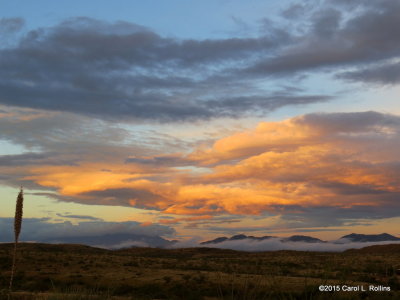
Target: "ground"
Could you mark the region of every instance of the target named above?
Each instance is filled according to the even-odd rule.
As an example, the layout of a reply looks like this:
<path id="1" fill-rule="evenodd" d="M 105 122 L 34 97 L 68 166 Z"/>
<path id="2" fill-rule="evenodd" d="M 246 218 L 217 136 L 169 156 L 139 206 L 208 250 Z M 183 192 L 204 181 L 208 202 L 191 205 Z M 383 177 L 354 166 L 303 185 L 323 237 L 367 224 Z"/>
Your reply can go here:
<path id="1" fill-rule="evenodd" d="M 400 299 L 400 245 L 373 246 L 357 250 L 350 250 L 340 253 L 288 251 L 278 251 L 253 253 L 207 248 L 171 249 L 135 248 L 114 251 L 79 245 L 31 244 L 18 244 L 18 252 L 16 272 L 13 289 L 12 299 L 189 299 L 373 299 Z M 10 272 L 12 244 L 0 244 L 0 298 L 6 299 Z M 390 291 L 369 291 L 370 285 L 380 289 L 389 287 Z M 365 289 L 368 291 L 341 291 L 342 289 Z M 319 291 L 321 285 L 326 291 Z"/>

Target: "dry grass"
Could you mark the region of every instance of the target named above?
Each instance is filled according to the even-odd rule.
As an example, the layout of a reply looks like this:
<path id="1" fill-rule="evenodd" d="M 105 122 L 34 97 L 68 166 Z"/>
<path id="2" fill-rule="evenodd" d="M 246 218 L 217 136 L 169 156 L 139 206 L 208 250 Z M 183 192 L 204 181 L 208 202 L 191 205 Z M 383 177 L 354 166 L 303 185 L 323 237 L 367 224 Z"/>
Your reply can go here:
<path id="1" fill-rule="evenodd" d="M 14 227 L 15 243 L 0 244 L 0 300 L 7 299 L 19 300 L 106 299 L 114 300 L 143 299 L 225 300 L 290 299 L 400 299 L 400 277 L 398 273 L 400 257 L 400 245 L 375 246 L 357 250 L 351 250 L 341 253 L 306 252 L 298 251 L 280 251 L 257 253 L 251 253 L 229 250 L 204 248 L 172 249 L 136 248 L 112 251 L 80 245 L 18 244 L 23 216 L 23 192 L 22 187 L 17 199 Z M 393 292 L 387 293 L 320 293 L 317 287 L 321 285 L 365 285 L 372 284 L 390 286 Z M 18 264 L 25 266 L 16 272 L 17 246 L 18 245 Z M 9 289 L 6 289 L 7 279 L 10 274 Z M 5 268 L 11 264 L 11 275 Z"/>
<path id="2" fill-rule="evenodd" d="M 18 243 L 19 256 L 18 264 L 25 267 L 16 271 L 13 299 L 83 299 L 85 294 L 88 299 L 118 299 L 175 299 L 196 300 L 215 299 L 213 300 L 289 299 L 368 299 L 400 299 L 400 277 L 395 272 L 400 260 L 400 245 L 394 246 L 389 245 L 372 249 L 367 254 L 359 250 L 340 253 L 318 253 L 295 251 L 281 251 L 258 253 L 250 253 L 216 249 L 177 249 L 173 250 L 142 248 L 113 251 L 78 245 L 55 245 Z M 391 286 L 393 293 L 368 293 L 364 295 L 357 293 L 319 293 L 318 284 L 362 284 L 366 286 L 371 283 Z M 13 248 L 13 244 L 0 245 L 0 291 L 6 283 L 2 279 L 10 273 L 2 269 L 2 262 L 9 264 L 6 260 L 10 258 L 9 254 Z M 32 298 L 19 298 L 22 292 L 29 292 Z M 391 252 L 386 251 L 387 246 L 391 248 Z"/>

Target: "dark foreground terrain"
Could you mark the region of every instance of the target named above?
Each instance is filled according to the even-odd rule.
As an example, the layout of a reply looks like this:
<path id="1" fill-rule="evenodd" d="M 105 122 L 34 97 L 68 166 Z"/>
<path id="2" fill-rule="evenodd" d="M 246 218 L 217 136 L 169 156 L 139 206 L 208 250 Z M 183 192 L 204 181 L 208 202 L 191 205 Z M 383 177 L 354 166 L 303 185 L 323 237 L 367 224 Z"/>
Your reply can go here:
<path id="1" fill-rule="evenodd" d="M 19 244 L 17 266 L 12 299 L 180 299 L 377 299 L 400 299 L 400 245 L 373 246 L 357 250 L 349 250 L 342 253 L 283 251 L 252 253 L 206 248 L 177 249 L 171 250 L 147 248 L 137 248 L 113 251 L 77 245 Z M 6 299 L 10 272 L 12 244 L 0 244 L 0 299 Z M 362 287 L 368 291 L 329 291 L 322 292 L 318 290 L 320 285 L 327 290 L 334 288 L 346 289 L 350 287 Z M 390 287 L 390 291 L 377 292 L 368 290 L 370 285 L 385 287 Z"/>

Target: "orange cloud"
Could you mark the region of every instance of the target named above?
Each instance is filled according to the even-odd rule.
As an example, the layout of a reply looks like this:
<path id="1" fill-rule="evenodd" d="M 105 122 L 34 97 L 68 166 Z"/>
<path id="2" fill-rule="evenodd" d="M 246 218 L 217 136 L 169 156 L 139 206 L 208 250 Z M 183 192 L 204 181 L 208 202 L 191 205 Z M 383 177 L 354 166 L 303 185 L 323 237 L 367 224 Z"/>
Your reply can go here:
<path id="1" fill-rule="evenodd" d="M 262 122 L 257 126 L 255 130 L 240 132 L 216 141 L 213 145 L 211 149 L 200 149 L 187 156 L 191 159 L 202 162 L 204 164 L 212 164 L 223 160 L 240 158 L 258 154 L 268 151 L 277 151 L 289 149 L 302 145 L 306 142 L 312 142 L 312 139 L 319 134 L 308 126 L 300 126 L 298 123 L 301 118 L 294 118 L 279 122 Z"/>
<path id="2" fill-rule="evenodd" d="M 180 215 L 192 215 L 196 218 L 210 217 L 219 214 L 259 215 L 266 211 L 276 211 L 276 207 L 289 205 L 350 207 L 354 205 L 379 205 L 380 194 L 400 193 L 400 163 L 395 149 L 400 149 L 400 117 L 367 112 L 355 114 L 315 114 L 302 116 L 278 122 L 262 122 L 255 129 L 237 133 L 216 141 L 209 149 L 194 149 L 189 155 L 174 156 L 163 166 L 157 165 L 161 160 L 147 158 L 146 160 L 132 159 L 135 163 L 83 163 L 77 166 L 42 166 L 31 168 L 24 178 L 46 187 L 56 188 L 60 194 L 74 197 L 100 199 L 117 192 L 128 200 L 121 203 L 143 208 L 157 209 L 166 213 Z M 160 223 L 169 224 L 191 220 L 187 218 L 178 218 L 171 220 L 161 220 Z M 188 168 L 179 168 L 182 161 L 193 164 Z M 195 172 L 197 166 L 209 172 Z M 113 204 L 118 203 L 119 196 L 115 196 Z M 108 202 L 97 200 L 104 204 Z M 177 166 L 172 165 L 176 160 Z"/>
<path id="3" fill-rule="evenodd" d="M 46 166 L 34 167 L 29 170 L 32 175 L 22 178 L 25 180 L 32 180 L 43 186 L 57 188 L 61 194 L 71 196 L 76 195 L 94 190 L 128 187 L 132 184 L 128 183 L 146 174 L 143 169 L 132 167 L 129 169 L 116 165 L 111 165 L 103 163 L 91 164 L 83 164 L 76 166 Z"/>

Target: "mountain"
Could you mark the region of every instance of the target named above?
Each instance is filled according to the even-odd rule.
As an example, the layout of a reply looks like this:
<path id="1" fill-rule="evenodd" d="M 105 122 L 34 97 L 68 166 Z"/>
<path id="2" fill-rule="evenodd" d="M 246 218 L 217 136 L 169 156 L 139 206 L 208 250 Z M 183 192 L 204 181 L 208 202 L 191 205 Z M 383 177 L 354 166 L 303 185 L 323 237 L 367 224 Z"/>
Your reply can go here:
<path id="1" fill-rule="evenodd" d="M 199 243 L 203 245 L 210 244 L 216 244 L 221 243 L 229 239 L 226 237 L 218 237 L 218 238 L 208 241 L 203 242 Z"/>
<path id="2" fill-rule="evenodd" d="M 203 245 L 212 244 L 216 244 L 221 243 L 227 241 L 234 241 L 247 239 L 260 241 L 272 238 L 275 238 L 272 236 L 263 236 L 261 237 L 249 236 L 242 234 L 238 234 L 240 235 L 235 235 L 229 238 L 227 237 L 219 237 L 215 239 L 208 241 L 202 242 L 199 244 Z"/>
<path id="3" fill-rule="evenodd" d="M 400 241 L 400 238 L 398 238 L 389 234 L 385 233 L 374 235 L 370 235 L 351 233 L 353 234 L 346 235 L 340 238 L 343 239 L 347 239 L 353 242 L 374 242 L 393 241 Z"/>
<path id="4" fill-rule="evenodd" d="M 268 239 L 274 238 L 284 243 L 289 242 L 317 243 L 328 243 L 320 239 L 308 236 L 300 235 L 295 235 L 285 238 L 281 238 L 274 236 L 265 236 L 261 237 L 249 236 L 242 234 L 238 234 L 240 235 L 235 235 L 229 238 L 227 237 L 218 237 L 218 238 L 200 243 L 202 245 L 208 245 L 217 244 L 230 241 L 249 240 L 260 241 Z M 335 244 L 344 244 L 349 242 L 375 242 L 396 241 L 400 241 L 400 239 L 392 235 L 385 233 L 375 235 L 371 235 L 361 234 L 351 233 L 353 234 L 346 235 L 342 237 L 338 240 L 333 242 Z"/>
<path id="5" fill-rule="evenodd" d="M 288 238 L 285 238 L 280 241 L 285 242 L 298 242 L 315 243 L 327 243 L 324 241 L 320 240 L 320 239 L 308 236 L 298 235 L 294 235 Z"/>
<path id="6" fill-rule="evenodd" d="M 279 237 L 271 236 L 263 236 L 261 237 L 249 236 L 242 234 L 238 234 L 240 235 L 235 235 L 229 238 L 227 237 L 219 237 L 215 239 L 207 241 L 200 243 L 202 245 L 218 244 L 224 242 L 230 241 L 247 240 L 261 241 L 273 238 L 277 238 Z M 320 240 L 320 239 L 308 236 L 298 235 L 293 235 L 293 236 L 286 238 L 281 238 L 280 241 L 283 242 L 296 242 L 317 243 L 325 243 L 325 241 Z"/>
<path id="7" fill-rule="evenodd" d="M 243 234 L 238 234 L 240 235 L 235 235 L 229 238 L 227 237 L 218 237 L 218 238 L 200 243 L 202 245 L 218 244 L 224 242 L 230 241 L 245 240 L 263 241 L 264 240 L 274 238 L 278 238 L 274 236 L 265 236 L 259 237 L 251 236 L 247 236 Z M 308 236 L 299 235 L 295 235 L 287 238 L 281 238 L 280 241 L 283 242 L 296 242 L 317 243 L 325 243 L 325 241 L 320 240 L 320 239 Z"/>
<path id="8" fill-rule="evenodd" d="M 163 238 L 159 236 L 151 236 L 132 234 L 107 234 L 109 235 L 91 236 L 75 236 L 71 237 L 65 236 L 57 238 L 51 238 L 40 241 L 42 242 L 55 244 L 53 243 L 72 244 L 80 244 L 104 248 L 116 248 L 139 247 L 153 247 L 162 248 L 167 247 L 175 243 L 177 241 L 170 241 Z"/>
<path id="9" fill-rule="evenodd" d="M 249 237 L 243 234 L 238 234 L 240 235 L 235 235 L 228 239 L 231 240 L 241 240 L 246 239 Z"/>
<path id="10" fill-rule="evenodd" d="M 377 245 L 369 246 L 358 249 L 349 249 L 344 251 L 344 253 L 363 254 L 382 254 L 380 255 L 388 254 L 392 255 L 396 254 L 400 255 L 400 244 L 387 244 L 385 245 Z"/>

